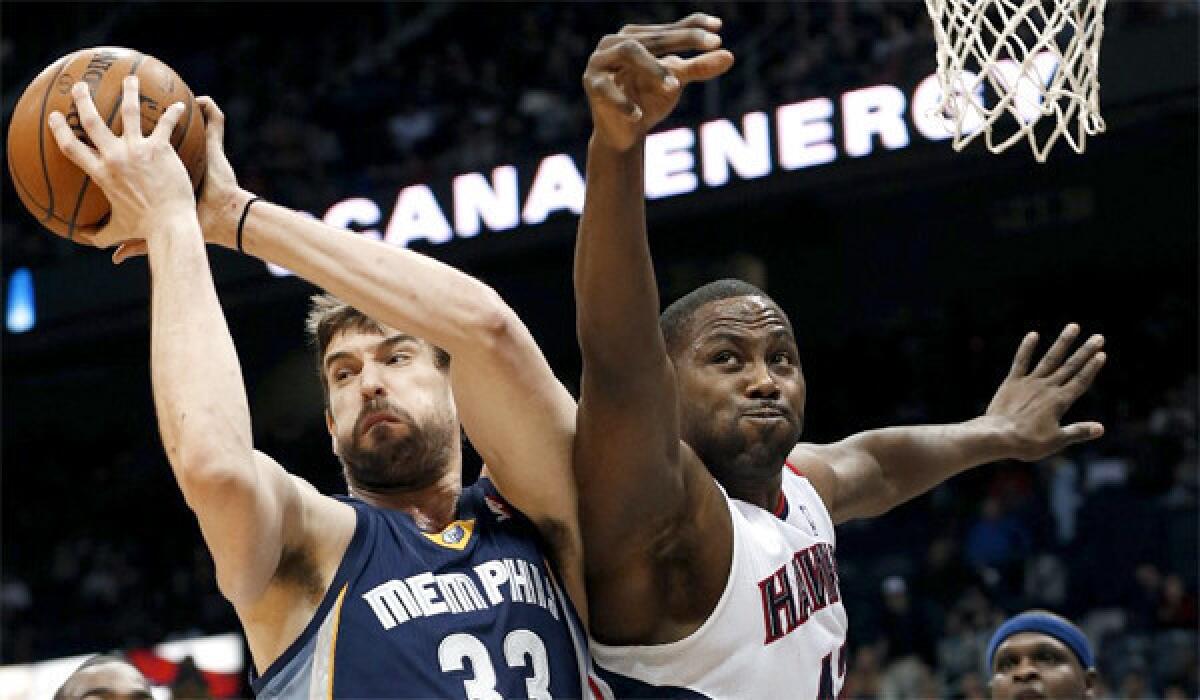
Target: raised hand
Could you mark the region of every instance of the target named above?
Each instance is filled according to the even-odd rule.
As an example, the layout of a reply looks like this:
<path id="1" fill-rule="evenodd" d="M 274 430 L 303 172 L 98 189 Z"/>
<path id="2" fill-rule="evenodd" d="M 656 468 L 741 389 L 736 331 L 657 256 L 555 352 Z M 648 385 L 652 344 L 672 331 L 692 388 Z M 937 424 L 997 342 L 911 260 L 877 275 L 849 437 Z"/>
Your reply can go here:
<path id="1" fill-rule="evenodd" d="M 110 219 L 101 229 L 83 234 L 81 238 L 94 246 L 104 248 L 128 240 L 145 239 L 167 217 L 179 214 L 194 216 L 195 202 L 187 171 L 170 142 L 170 137 L 184 110 L 183 103 L 175 103 L 165 110 L 151 134 L 142 135 L 137 76 L 124 78 L 119 117 L 122 121 L 122 136 L 116 136 L 97 112 L 86 84 L 77 82 L 72 89 L 72 96 L 79 114 L 81 125 L 92 145 L 85 144 L 76 136 L 61 113 L 56 111 L 49 116 L 48 124 L 59 147 L 69 160 L 85 172 L 103 191 L 111 206 Z"/>
<path id="2" fill-rule="evenodd" d="M 583 78 L 597 137 L 611 147 L 621 151 L 630 149 L 670 112 L 678 102 L 684 85 L 717 77 L 733 65 L 733 54 L 721 48 L 720 19 L 699 12 L 679 21 L 662 25 L 627 25 L 619 33 L 603 37 L 589 60 Z M 677 53 L 701 52 L 694 57 L 683 59 Z"/>
<path id="3" fill-rule="evenodd" d="M 203 96 L 195 99 L 205 122 L 206 136 L 206 160 L 207 166 L 197 204 L 197 212 L 206 241 L 223 245 L 230 248 L 235 247 L 236 220 L 247 200 L 252 196 L 239 187 L 235 173 L 225 153 L 223 141 L 224 137 L 225 116 L 211 97 Z M 113 256 L 114 262 L 120 263 L 127 259 L 146 254 L 145 241 L 135 240 L 122 243 Z"/>
<path id="4" fill-rule="evenodd" d="M 1068 324 L 1055 342 L 1033 369 L 1029 369 L 1038 340 L 1038 333 L 1030 332 L 1021 342 L 1008 375 L 999 387 L 986 412 L 987 416 L 1002 420 L 1013 447 L 1012 456 L 1023 461 L 1036 461 L 1073 444 L 1094 439 L 1103 435 L 1104 429 L 1099 422 L 1081 422 L 1064 426 L 1060 424 L 1063 415 L 1090 386 L 1106 360 L 1103 335 L 1093 335 L 1067 357 L 1080 331 L 1077 324 Z"/>

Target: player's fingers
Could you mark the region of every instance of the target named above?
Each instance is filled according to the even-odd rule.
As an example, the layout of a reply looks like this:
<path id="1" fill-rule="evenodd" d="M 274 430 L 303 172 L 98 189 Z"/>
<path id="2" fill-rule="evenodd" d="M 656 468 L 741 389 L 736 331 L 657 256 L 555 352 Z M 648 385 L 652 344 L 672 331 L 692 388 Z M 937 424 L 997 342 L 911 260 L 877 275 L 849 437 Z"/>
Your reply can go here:
<path id="1" fill-rule="evenodd" d="M 1090 388 L 1095 378 L 1106 362 L 1107 357 L 1105 352 L 1099 352 L 1090 358 L 1080 371 L 1063 386 L 1066 400 L 1072 403 Z"/>
<path id="2" fill-rule="evenodd" d="M 619 34 L 636 34 L 661 31 L 677 28 L 687 28 L 691 27 L 703 29 L 713 32 L 718 31 L 722 25 L 722 20 L 717 17 L 698 12 L 675 22 L 664 24 L 629 24 L 622 27 Z"/>
<path id="3" fill-rule="evenodd" d="M 112 258 L 112 262 L 117 265 L 122 263 L 129 259 L 146 255 L 147 251 L 146 241 L 141 240 L 129 241 L 121 243 L 114 252 Z"/>
<path id="4" fill-rule="evenodd" d="M 588 73 L 623 71 L 633 72 L 635 77 L 652 76 L 663 82 L 671 73 L 637 40 L 627 38 L 608 48 L 596 51 L 589 60 Z"/>
<path id="5" fill-rule="evenodd" d="M 139 93 L 139 83 L 136 75 L 129 75 L 124 78 L 122 84 L 122 98 L 120 106 L 120 112 L 122 123 L 122 137 L 127 141 L 133 141 L 139 139 L 143 136 L 141 121 Z"/>
<path id="6" fill-rule="evenodd" d="M 604 71 L 585 75 L 584 84 L 585 89 L 593 99 L 594 104 L 607 111 L 614 112 L 629 120 L 635 121 L 641 118 L 642 112 L 639 106 L 631 100 L 621 88 L 617 85 L 610 72 Z"/>
<path id="7" fill-rule="evenodd" d="M 1029 364 L 1037 345 L 1039 336 L 1038 333 L 1031 331 L 1025 335 L 1020 344 L 1015 355 L 1009 374 L 1010 379 L 1024 376 L 1028 372 Z"/>
<path id="8" fill-rule="evenodd" d="M 723 22 L 719 17 L 700 12 L 696 12 L 683 19 L 676 23 L 681 26 L 700 27 L 710 31 L 717 31 L 721 29 Z"/>
<path id="9" fill-rule="evenodd" d="M 162 114 L 151 135 L 151 139 L 158 139 L 170 143 L 170 137 L 185 110 L 185 105 L 181 102 L 175 102 L 166 109 Z"/>
<path id="10" fill-rule="evenodd" d="M 196 99 L 205 123 L 206 138 L 210 147 L 215 145 L 219 149 L 223 150 L 223 141 L 225 125 L 225 116 L 213 99 L 208 96 L 202 96 Z"/>
<path id="11" fill-rule="evenodd" d="M 1061 365 L 1063 360 L 1079 332 L 1080 328 L 1077 324 L 1069 323 L 1064 328 L 1060 335 L 1034 369 L 1033 376 L 1038 377 L 1046 377 L 1056 371 Z"/>
<path id="12" fill-rule="evenodd" d="M 69 160 L 94 179 L 102 166 L 98 157 L 92 149 L 77 138 L 64 117 L 60 112 L 56 111 L 51 113 L 48 119 L 48 125 L 54 138 L 60 149 Z"/>
<path id="13" fill-rule="evenodd" d="M 721 29 L 721 18 L 701 12 L 693 12 L 687 17 L 663 24 L 627 24 L 620 29 L 620 34 L 637 34 L 637 32 L 656 31 L 663 31 L 668 29 L 691 28 L 691 26 L 710 31 L 717 31 Z"/>
<path id="14" fill-rule="evenodd" d="M 1052 380 L 1060 384 L 1064 384 L 1075 376 L 1085 364 L 1103 348 L 1105 340 L 1102 335 L 1094 334 L 1074 352 L 1052 376 Z"/>
<path id="15" fill-rule="evenodd" d="M 712 50 L 721 46 L 722 40 L 718 34 L 699 28 L 672 28 L 666 30 L 622 35 L 641 43 L 653 56 L 660 56 L 671 53 Z"/>
<path id="16" fill-rule="evenodd" d="M 94 247 L 102 249 L 106 249 L 118 244 L 120 237 L 116 228 L 111 219 L 102 226 L 90 227 L 81 227 L 76 230 L 75 235 L 76 239 L 84 242 Z"/>
<path id="17" fill-rule="evenodd" d="M 1104 427 L 1101 423 L 1092 421 L 1072 424 L 1061 428 L 1059 432 L 1059 440 L 1061 444 L 1060 448 L 1075 444 L 1100 438 L 1104 433 Z"/>
<path id="18" fill-rule="evenodd" d="M 669 61 L 664 60 L 674 75 L 684 84 L 709 80 L 721 75 L 728 71 L 734 64 L 734 55 L 727 50 L 722 49 L 709 52 L 687 59 L 671 56 Z"/>
<path id="19" fill-rule="evenodd" d="M 99 114 L 96 109 L 87 85 L 82 82 L 77 82 L 72 88 L 71 93 L 83 130 L 94 146 L 102 153 L 111 152 L 120 141 L 109 128 L 106 122 Z"/>

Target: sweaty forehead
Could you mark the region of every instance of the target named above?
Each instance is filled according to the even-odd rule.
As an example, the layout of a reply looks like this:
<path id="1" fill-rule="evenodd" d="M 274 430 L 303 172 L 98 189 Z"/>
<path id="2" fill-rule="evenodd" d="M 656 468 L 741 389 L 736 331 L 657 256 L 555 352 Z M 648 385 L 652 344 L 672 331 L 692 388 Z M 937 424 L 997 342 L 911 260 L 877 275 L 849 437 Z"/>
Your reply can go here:
<path id="1" fill-rule="evenodd" d="M 693 339 L 699 340 L 716 333 L 771 333 L 783 331 L 792 336 L 792 328 L 786 316 L 774 302 L 761 295 L 733 297 L 711 301 L 698 308 L 693 316 L 691 327 Z"/>

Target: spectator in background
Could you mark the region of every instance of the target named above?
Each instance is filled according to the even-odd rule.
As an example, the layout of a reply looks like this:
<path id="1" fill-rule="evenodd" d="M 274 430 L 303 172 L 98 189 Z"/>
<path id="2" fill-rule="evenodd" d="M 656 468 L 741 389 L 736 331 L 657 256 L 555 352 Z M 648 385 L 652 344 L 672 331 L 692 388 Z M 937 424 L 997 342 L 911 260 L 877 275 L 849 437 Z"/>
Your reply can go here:
<path id="1" fill-rule="evenodd" d="M 988 497 L 982 504 L 980 517 L 970 529 L 965 542 L 967 559 L 980 573 L 987 585 L 1002 595 L 1013 593 L 1023 563 L 1031 548 L 1032 537 L 1027 524 L 1005 513 L 999 501 L 993 497 Z"/>
<path id="2" fill-rule="evenodd" d="M 1014 616 L 1001 625 L 992 636 L 986 656 L 987 667 L 992 676 L 989 684 L 992 700 L 1008 700 L 1012 698 L 1035 697 L 1063 699 L 1095 698 L 1096 668 L 1091 644 L 1081 630 L 1065 618 L 1046 611 L 1032 610 Z"/>
<path id="3" fill-rule="evenodd" d="M 1121 700 L 1142 700 L 1155 696 L 1150 688 L 1144 673 L 1140 670 L 1133 670 L 1125 675 L 1120 684 L 1120 696 Z"/>
<path id="4" fill-rule="evenodd" d="M 979 578 L 971 568 L 965 564 L 961 555 L 959 544 L 953 536 L 944 533 L 938 535 L 929 545 L 926 555 L 925 565 L 915 582 L 917 593 L 926 600 L 939 602 L 947 606 L 958 599 L 970 587 L 979 583 Z"/>
<path id="5" fill-rule="evenodd" d="M 1128 614 L 1127 629 L 1133 632 L 1146 632 L 1154 628 L 1162 586 L 1162 574 L 1153 563 L 1142 562 L 1135 567 L 1130 596 L 1123 602 L 1123 606 Z"/>
<path id="6" fill-rule="evenodd" d="M 175 678 L 171 684 L 171 692 L 173 700 L 211 700 L 213 696 L 202 673 L 191 656 L 187 656 L 180 662 Z"/>
<path id="7" fill-rule="evenodd" d="M 922 689 L 928 679 L 934 660 L 934 640 L 931 634 L 935 628 L 924 614 L 923 606 L 910 597 L 905 579 L 899 576 L 889 576 L 883 582 L 884 609 L 881 619 L 881 640 L 885 665 L 881 687 L 881 698 L 892 699 L 924 696 Z"/>
<path id="8" fill-rule="evenodd" d="M 1075 539 L 1077 512 L 1083 500 L 1079 487 L 1079 469 L 1076 463 L 1064 455 L 1060 454 L 1043 461 L 1039 466 L 1047 487 L 1050 512 L 1054 520 L 1056 538 L 1059 545 L 1066 545 Z"/>
<path id="9" fill-rule="evenodd" d="M 81 700 L 85 698 L 102 698 L 106 700 L 153 700 L 150 684 L 140 671 L 122 657 L 108 654 L 100 654 L 85 660 L 66 680 L 54 695 L 54 700 Z"/>
<path id="10" fill-rule="evenodd" d="M 882 678 L 878 651 L 875 645 L 864 645 L 858 649 L 854 656 L 843 687 L 842 696 L 848 698 L 876 698 L 881 696 Z"/>
<path id="11" fill-rule="evenodd" d="M 1198 622 L 1196 598 L 1188 592 L 1180 575 L 1171 572 L 1163 579 L 1156 612 L 1158 626 L 1163 629 L 1172 629 L 1195 630 Z"/>
<path id="12" fill-rule="evenodd" d="M 955 697 L 962 700 L 986 700 L 987 694 L 984 684 L 978 673 L 970 672 L 963 675 L 960 679 L 958 685 L 958 693 Z"/>

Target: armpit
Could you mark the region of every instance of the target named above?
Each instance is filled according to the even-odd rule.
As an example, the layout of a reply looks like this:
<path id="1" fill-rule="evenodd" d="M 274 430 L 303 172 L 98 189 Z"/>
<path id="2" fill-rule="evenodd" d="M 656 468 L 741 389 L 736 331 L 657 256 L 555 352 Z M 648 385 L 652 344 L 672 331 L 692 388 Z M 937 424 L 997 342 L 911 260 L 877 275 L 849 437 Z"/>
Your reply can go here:
<path id="1" fill-rule="evenodd" d="M 296 589 L 304 595 L 317 600 L 325 593 L 318 572 L 314 558 L 310 552 L 301 548 L 285 548 L 281 555 L 278 565 L 273 578 L 276 583 Z"/>

